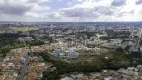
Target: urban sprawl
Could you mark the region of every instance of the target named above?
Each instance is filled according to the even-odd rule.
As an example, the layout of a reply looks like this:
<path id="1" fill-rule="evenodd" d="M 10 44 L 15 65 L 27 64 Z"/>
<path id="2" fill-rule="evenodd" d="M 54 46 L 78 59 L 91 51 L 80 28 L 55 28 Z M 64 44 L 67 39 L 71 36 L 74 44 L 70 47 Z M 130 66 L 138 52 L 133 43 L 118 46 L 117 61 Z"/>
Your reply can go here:
<path id="1" fill-rule="evenodd" d="M 0 80 L 142 80 L 142 30 L 138 23 L 109 23 L 70 23 L 50 23 L 42 22 L 44 23 L 36 22 L 38 23 L 30 22 L 0 22 Z"/>

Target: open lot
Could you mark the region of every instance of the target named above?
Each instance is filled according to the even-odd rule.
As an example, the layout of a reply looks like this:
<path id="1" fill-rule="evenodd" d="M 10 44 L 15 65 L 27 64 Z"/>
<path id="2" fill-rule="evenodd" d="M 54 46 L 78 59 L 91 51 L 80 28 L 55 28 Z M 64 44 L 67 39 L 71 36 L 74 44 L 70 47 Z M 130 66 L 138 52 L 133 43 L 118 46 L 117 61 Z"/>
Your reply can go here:
<path id="1" fill-rule="evenodd" d="M 26 32 L 27 31 L 34 30 L 38 30 L 38 28 L 36 27 L 9 27 L 9 29 L 20 31 Z"/>
<path id="2" fill-rule="evenodd" d="M 0 27 L 0 31 L 4 31 L 13 30 L 7 27 L 7 28 Z"/>

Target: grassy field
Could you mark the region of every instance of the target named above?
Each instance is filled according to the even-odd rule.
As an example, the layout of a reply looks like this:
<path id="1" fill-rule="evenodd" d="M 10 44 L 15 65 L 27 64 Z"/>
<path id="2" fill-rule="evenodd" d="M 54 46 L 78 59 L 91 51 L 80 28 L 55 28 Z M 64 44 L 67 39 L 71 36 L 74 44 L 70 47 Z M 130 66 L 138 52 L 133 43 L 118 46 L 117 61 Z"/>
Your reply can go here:
<path id="1" fill-rule="evenodd" d="M 38 28 L 36 27 L 9 27 L 10 29 L 20 31 L 26 32 L 27 31 L 34 30 L 38 30 Z"/>
<path id="2" fill-rule="evenodd" d="M 7 27 L 8 28 L 4 28 L 0 27 L 0 31 L 6 31 L 11 30 L 11 29 Z"/>

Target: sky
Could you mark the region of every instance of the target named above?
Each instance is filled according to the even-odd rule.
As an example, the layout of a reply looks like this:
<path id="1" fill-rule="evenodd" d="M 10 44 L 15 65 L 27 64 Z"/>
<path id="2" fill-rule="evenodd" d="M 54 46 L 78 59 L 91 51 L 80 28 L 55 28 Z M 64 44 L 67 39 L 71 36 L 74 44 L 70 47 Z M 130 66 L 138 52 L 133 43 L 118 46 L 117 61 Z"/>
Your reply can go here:
<path id="1" fill-rule="evenodd" d="M 128 21 L 142 21 L 142 0 L 0 0 L 0 21 L 13 21 L 40 22 L 103 22 Z"/>

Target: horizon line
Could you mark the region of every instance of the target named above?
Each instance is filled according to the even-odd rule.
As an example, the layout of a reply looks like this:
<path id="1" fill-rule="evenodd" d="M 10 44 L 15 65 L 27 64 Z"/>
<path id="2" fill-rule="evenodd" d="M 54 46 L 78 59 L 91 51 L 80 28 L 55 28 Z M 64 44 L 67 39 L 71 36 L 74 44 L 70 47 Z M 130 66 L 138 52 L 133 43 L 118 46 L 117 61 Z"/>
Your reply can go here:
<path id="1" fill-rule="evenodd" d="M 115 22 L 120 23 L 124 23 L 135 22 L 133 23 L 138 22 L 142 22 L 142 21 L 105 21 L 107 22 L 103 21 L 98 21 L 94 22 L 90 21 L 90 22 L 89 21 L 83 22 L 85 21 L 80 22 L 82 21 L 78 22 L 70 22 L 72 21 L 68 22 L 60 22 L 56 21 L 58 22 L 54 21 L 56 22 L 44 21 L 0 21 L 1 22 L 19 22 L 23 23 L 21 22 L 25 23 L 23 22 L 28 23 L 41 23 L 39 22 L 44 23 L 115 23 Z"/>

